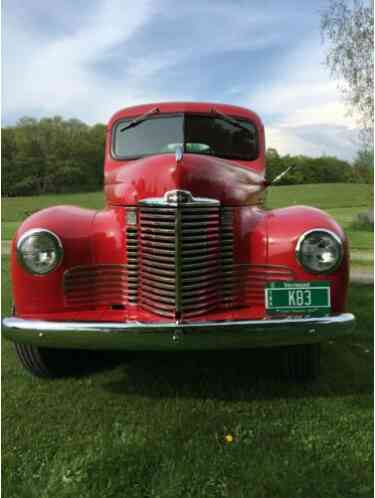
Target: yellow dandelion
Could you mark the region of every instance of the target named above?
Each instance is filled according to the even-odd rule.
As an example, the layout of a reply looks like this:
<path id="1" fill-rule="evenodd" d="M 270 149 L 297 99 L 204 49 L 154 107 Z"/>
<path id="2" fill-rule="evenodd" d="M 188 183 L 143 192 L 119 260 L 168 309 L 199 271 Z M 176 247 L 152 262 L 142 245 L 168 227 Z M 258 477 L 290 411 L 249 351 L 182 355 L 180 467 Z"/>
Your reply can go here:
<path id="1" fill-rule="evenodd" d="M 233 436 L 230 434 L 226 434 L 224 440 L 225 438 L 226 443 L 232 443 L 233 441 Z"/>

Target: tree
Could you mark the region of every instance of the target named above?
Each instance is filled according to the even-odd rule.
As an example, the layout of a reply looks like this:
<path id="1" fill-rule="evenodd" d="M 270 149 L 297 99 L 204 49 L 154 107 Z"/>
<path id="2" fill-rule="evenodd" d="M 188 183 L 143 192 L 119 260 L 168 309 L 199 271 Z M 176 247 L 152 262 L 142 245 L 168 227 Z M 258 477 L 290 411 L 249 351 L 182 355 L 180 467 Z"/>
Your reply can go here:
<path id="1" fill-rule="evenodd" d="M 101 124 L 90 126 L 76 119 L 66 120 L 58 116 L 50 118 L 43 118 L 39 120 L 27 117 L 21 118 L 15 126 L 3 128 L 2 155 L 2 195 L 11 196 L 97 190 L 101 188 L 103 181 L 103 172 L 105 133 L 105 126 Z"/>
<path id="2" fill-rule="evenodd" d="M 360 183 L 367 183 L 371 185 L 374 180 L 374 170 L 373 166 L 374 162 L 374 153 L 373 149 L 366 149 L 358 151 L 356 156 L 353 167 L 354 175 L 356 181 Z"/>
<path id="3" fill-rule="evenodd" d="M 344 84 L 341 88 L 348 106 L 352 113 L 357 118 L 362 131 L 362 138 L 367 145 L 373 144 L 373 125 L 374 113 L 373 90 L 374 54 L 373 50 L 374 44 L 374 8 L 372 0 L 330 0 L 328 8 L 322 13 L 321 26 L 323 40 L 328 42 L 329 46 L 326 58 L 326 63 L 330 70 L 333 77 L 343 80 Z"/>
<path id="4" fill-rule="evenodd" d="M 290 166 L 295 167 L 277 184 L 282 185 L 320 183 L 326 183 L 349 182 L 353 181 L 353 169 L 349 163 L 335 157 L 327 156 L 323 156 L 315 158 L 308 157 L 303 155 L 293 156 L 288 155 L 280 156 L 276 149 L 267 149 L 266 153 L 267 175 L 267 180 L 272 180 L 285 170 Z"/>

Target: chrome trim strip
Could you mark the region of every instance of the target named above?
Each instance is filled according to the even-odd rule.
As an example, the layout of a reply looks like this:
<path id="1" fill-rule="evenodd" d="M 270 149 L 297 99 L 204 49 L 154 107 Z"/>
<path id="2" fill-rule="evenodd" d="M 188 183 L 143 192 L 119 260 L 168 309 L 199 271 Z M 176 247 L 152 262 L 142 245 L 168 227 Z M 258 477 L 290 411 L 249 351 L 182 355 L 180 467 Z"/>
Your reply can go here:
<path id="1" fill-rule="evenodd" d="M 3 336 L 15 342 L 45 347 L 89 349 L 148 350 L 188 349 L 192 350 L 213 349 L 237 349 L 241 348 L 275 346 L 319 342 L 351 334 L 355 326 L 355 318 L 350 312 L 337 315 L 322 317 L 229 321 L 214 321 L 181 323 L 177 324 L 173 322 L 163 323 L 125 322 L 58 322 L 11 317 L 2 319 Z M 174 340 L 179 337 L 179 341 Z"/>

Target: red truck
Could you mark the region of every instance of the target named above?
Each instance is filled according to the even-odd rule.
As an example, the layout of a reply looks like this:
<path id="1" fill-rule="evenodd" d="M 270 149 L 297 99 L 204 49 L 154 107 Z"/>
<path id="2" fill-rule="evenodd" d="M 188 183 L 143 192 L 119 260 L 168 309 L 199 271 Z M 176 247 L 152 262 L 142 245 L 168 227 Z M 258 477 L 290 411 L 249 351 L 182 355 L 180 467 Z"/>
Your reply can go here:
<path id="1" fill-rule="evenodd" d="M 52 207 L 35 213 L 23 222 L 13 240 L 11 261 L 14 303 L 13 316 L 3 319 L 3 335 L 14 342 L 21 364 L 37 376 L 53 376 L 69 374 L 77 350 L 205 350 L 280 347 L 290 373 L 301 378 L 313 378 L 319 369 L 320 342 L 342 337 L 352 332 L 356 318 L 346 310 L 349 259 L 347 238 L 341 227 L 325 213 L 315 208 L 294 205 L 283 209 L 266 210 L 263 206 L 267 187 L 264 127 L 258 115 L 242 107 L 221 104 L 176 102 L 142 105 L 121 110 L 112 117 L 107 128 L 104 171 L 105 209 L 98 211 L 69 206 Z"/>

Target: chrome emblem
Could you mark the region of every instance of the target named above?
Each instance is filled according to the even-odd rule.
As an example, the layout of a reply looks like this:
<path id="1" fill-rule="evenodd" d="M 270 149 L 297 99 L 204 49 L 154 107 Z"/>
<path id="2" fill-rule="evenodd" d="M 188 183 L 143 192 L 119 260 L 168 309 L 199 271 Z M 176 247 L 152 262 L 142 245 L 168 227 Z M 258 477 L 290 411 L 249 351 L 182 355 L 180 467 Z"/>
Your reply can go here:
<path id="1" fill-rule="evenodd" d="M 194 200 L 192 195 L 189 191 L 181 190 L 173 190 L 165 193 L 164 198 L 165 202 L 169 204 L 179 204 L 177 205 L 183 204 L 190 203 Z"/>

